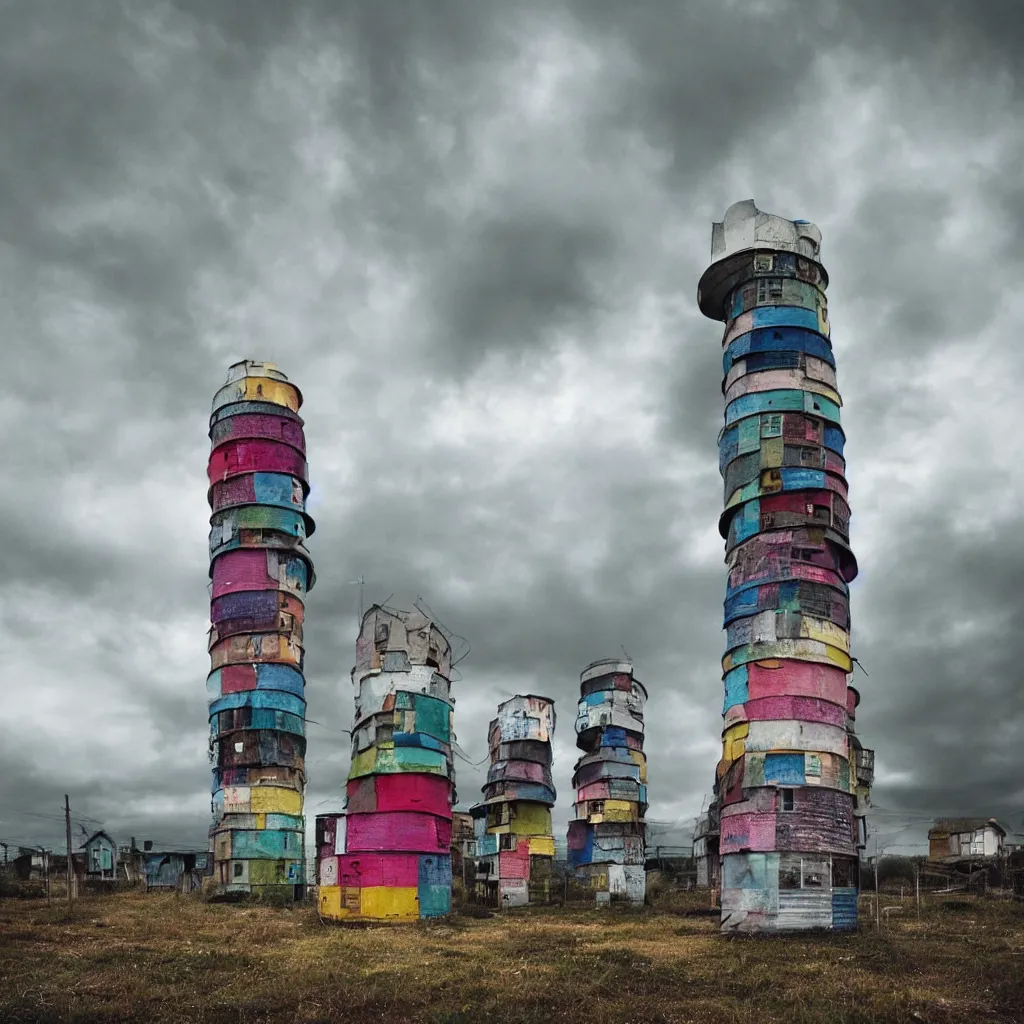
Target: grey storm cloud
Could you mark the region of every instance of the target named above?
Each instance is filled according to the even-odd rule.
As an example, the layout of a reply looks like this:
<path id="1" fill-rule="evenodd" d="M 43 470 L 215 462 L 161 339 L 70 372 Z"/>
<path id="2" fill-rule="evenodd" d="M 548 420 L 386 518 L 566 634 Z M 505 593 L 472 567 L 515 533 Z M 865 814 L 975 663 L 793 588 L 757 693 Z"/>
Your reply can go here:
<path id="1" fill-rule="evenodd" d="M 318 582 L 308 601 L 309 816 L 338 804 L 347 771 L 358 575 L 366 577 L 365 601 L 422 599 L 472 646 L 456 686 L 460 800 L 471 803 L 481 785 L 486 725 L 498 700 L 520 691 L 556 698 L 557 829 L 568 817 L 577 673 L 592 659 L 628 652 L 648 690 L 651 816 L 664 842 L 685 843 L 719 758 L 722 565 L 716 437 L 721 415 L 719 327 L 697 314 L 695 286 L 709 256 L 710 223 L 739 198 L 821 226 L 849 454 L 853 541 L 862 568 L 852 596 L 854 652 L 865 669 L 857 728 L 878 757 L 876 835 L 896 848 L 919 845 L 928 815 L 989 813 L 1024 828 L 1022 679 L 1013 645 L 1022 623 L 1019 404 L 1021 308 L 1016 299 L 1024 215 L 1020 5 L 1014 2 L 635 2 L 158 2 L 0 2 L 0 318 L 5 360 L 0 618 L 6 684 L 0 710 L 0 841 L 60 843 L 62 794 L 70 792 L 78 825 L 167 842 L 205 843 L 209 803 L 204 681 L 207 669 L 206 428 L 210 399 L 236 358 L 274 359 L 304 391 Z"/>

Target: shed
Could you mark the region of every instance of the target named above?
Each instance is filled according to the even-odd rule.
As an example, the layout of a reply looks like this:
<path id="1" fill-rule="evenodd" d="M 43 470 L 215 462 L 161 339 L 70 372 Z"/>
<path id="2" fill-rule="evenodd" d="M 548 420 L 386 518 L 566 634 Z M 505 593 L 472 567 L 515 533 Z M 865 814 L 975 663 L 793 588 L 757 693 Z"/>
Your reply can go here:
<path id="1" fill-rule="evenodd" d="M 113 839 L 103 830 L 99 830 L 89 837 L 82 846 L 85 853 L 86 867 L 86 879 L 90 881 L 116 881 L 117 846 Z"/>

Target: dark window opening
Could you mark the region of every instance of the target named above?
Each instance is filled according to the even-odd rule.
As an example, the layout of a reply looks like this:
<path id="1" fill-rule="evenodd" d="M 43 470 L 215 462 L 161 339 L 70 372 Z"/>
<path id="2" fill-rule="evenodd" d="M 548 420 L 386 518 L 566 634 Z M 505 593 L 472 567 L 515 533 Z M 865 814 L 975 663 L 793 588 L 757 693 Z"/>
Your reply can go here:
<path id="1" fill-rule="evenodd" d="M 781 809 L 784 811 L 790 811 L 794 810 L 794 790 L 786 788 L 781 790 Z"/>

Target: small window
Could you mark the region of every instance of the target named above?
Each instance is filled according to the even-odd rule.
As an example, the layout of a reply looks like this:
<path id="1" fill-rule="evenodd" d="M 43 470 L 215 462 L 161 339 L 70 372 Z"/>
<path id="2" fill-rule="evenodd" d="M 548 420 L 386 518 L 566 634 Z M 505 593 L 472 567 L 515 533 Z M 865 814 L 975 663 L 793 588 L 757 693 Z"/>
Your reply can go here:
<path id="1" fill-rule="evenodd" d="M 794 790 L 787 788 L 785 788 L 780 791 L 781 795 L 781 809 L 784 811 L 794 811 Z"/>
<path id="2" fill-rule="evenodd" d="M 754 255 L 753 265 L 755 272 L 771 272 L 774 268 L 774 256 L 771 254 L 763 254 L 759 253 Z"/>
<path id="3" fill-rule="evenodd" d="M 783 283 L 781 279 L 776 278 L 769 281 L 769 295 L 771 299 L 781 299 L 783 292 Z"/>
<path id="4" fill-rule="evenodd" d="M 590 814 L 604 814 L 605 804 L 603 800 L 590 801 Z"/>
<path id="5" fill-rule="evenodd" d="M 236 862 L 233 866 L 233 874 L 234 878 L 239 878 L 243 876 L 244 867 L 242 863 Z"/>
<path id="6" fill-rule="evenodd" d="M 234 743 L 234 749 L 236 753 L 242 753 L 244 749 L 244 743 L 240 741 Z"/>
<path id="7" fill-rule="evenodd" d="M 762 438 L 782 436 L 782 414 L 768 414 L 761 417 L 760 432 Z"/>

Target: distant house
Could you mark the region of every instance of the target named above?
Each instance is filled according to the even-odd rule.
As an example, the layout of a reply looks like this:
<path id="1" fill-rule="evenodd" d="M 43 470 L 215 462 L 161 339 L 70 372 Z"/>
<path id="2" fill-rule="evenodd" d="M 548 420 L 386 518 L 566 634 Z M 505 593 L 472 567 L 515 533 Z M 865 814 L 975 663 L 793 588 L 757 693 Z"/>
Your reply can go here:
<path id="1" fill-rule="evenodd" d="M 472 816 L 467 812 L 455 810 L 453 814 L 451 840 L 452 868 L 454 877 L 462 877 L 464 864 L 468 866 L 476 854 L 476 838 Z"/>
<path id="2" fill-rule="evenodd" d="M 104 831 L 100 830 L 88 838 L 82 846 L 85 856 L 87 881 L 116 881 L 117 846 L 113 839 Z"/>
<path id="3" fill-rule="evenodd" d="M 928 860 L 952 864 L 967 861 L 995 860 L 1003 856 L 1006 831 L 995 818 L 951 818 L 937 820 L 928 832 L 929 848 Z"/>

